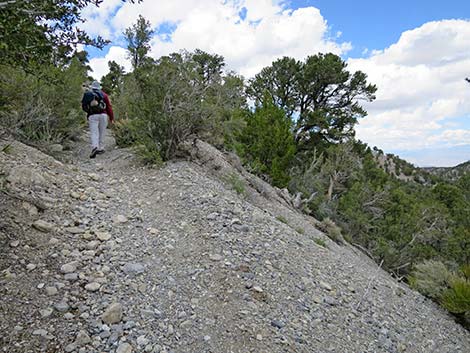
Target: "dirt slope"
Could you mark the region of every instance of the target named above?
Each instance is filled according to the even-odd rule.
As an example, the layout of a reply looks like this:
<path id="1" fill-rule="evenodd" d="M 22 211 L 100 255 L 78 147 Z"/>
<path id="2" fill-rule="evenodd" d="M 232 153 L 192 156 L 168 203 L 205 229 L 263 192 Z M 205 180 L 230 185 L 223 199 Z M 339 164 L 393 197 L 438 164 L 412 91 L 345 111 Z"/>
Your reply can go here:
<path id="1" fill-rule="evenodd" d="M 1 141 L 0 149 L 9 144 L 8 153 L 0 152 L 0 293 L 0 352 L 281 352 L 470 352 L 470 335 L 439 307 L 395 280 L 353 249 L 333 243 L 315 228 L 315 220 L 296 212 L 273 188 L 245 172 L 210 146 L 197 141 L 187 146 L 189 160 L 170 163 L 160 170 L 142 168 L 130 152 L 114 148 L 111 138 L 106 153 L 90 161 L 86 140 L 59 156 L 63 163 L 17 142 Z"/>

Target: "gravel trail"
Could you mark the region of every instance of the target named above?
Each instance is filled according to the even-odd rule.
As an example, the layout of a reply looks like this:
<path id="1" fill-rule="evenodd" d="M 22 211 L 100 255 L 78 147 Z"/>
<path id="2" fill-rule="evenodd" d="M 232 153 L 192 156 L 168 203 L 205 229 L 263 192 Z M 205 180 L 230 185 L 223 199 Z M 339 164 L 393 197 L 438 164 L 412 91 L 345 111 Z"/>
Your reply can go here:
<path id="1" fill-rule="evenodd" d="M 168 163 L 161 169 L 144 168 L 130 151 L 115 148 L 113 139 L 108 137 L 106 153 L 89 160 L 86 135 L 71 151 L 58 152 L 56 159 L 15 141 L 0 141 L 0 149 L 10 143 L 8 153 L 0 152 L 0 293 L 0 352 L 106 352 L 119 353 L 142 352 L 307 352 L 409 352 L 470 353 L 470 334 L 438 306 L 394 279 L 353 248 L 333 243 L 315 227 L 316 221 L 295 211 L 281 200 L 269 196 L 272 190 L 265 184 L 266 193 L 258 193 L 255 177 L 248 178 L 229 162 L 230 158 L 201 143 L 211 157 L 206 159 L 193 155 L 192 159 Z M 223 168 L 213 167 L 213 161 L 219 161 Z M 236 187 L 234 180 L 242 181 L 243 187 Z M 224 167 L 229 173 L 219 177 Z"/>

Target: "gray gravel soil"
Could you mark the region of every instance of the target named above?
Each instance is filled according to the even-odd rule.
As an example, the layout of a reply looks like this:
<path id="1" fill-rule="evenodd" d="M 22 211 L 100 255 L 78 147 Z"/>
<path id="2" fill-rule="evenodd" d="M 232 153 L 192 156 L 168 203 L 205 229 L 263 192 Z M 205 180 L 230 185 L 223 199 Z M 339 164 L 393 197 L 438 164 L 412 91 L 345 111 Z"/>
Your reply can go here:
<path id="1" fill-rule="evenodd" d="M 86 134 L 71 150 L 55 152 L 55 158 L 15 141 L 0 141 L 0 149 L 10 144 L 0 157 L 0 352 L 15 352 L 214 352 L 381 352 L 470 353 L 470 334 L 434 303 L 394 279 L 351 246 L 335 244 L 316 228 L 315 220 L 298 212 L 279 196 L 279 192 L 243 170 L 230 157 L 199 141 L 187 145 L 187 159 L 169 163 L 158 169 L 141 166 L 131 151 L 115 148 L 113 138 L 108 138 L 106 152 L 95 159 L 88 158 L 89 149 Z"/>

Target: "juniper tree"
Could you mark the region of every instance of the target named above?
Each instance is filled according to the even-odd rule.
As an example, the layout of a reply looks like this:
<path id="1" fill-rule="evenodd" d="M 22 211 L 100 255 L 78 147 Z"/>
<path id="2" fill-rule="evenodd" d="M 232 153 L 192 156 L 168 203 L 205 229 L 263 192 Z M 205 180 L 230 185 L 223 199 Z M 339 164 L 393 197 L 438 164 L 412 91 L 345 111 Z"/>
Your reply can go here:
<path id="1" fill-rule="evenodd" d="M 130 27 L 125 30 L 124 35 L 127 44 L 128 56 L 134 69 L 137 69 L 143 66 L 149 59 L 147 55 L 150 48 L 150 43 L 151 37 L 154 32 L 151 28 L 150 22 L 145 19 L 142 15 L 139 15 L 137 22 Z"/>
<path id="2" fill-rule="evenodd" d="M 105 91 L 110 94 L 114 94 L 122 83 L 124 74 L 124 67 L 120 65 L 114 61 L 109 61 L 108 64 L 109 71 L 106 75 L 101 78 L 101 83 Z"/>
<path id="3" fill-rule="evenodd" d="M 368 83 L 366 75 L 359 70 L 353 73 L 347 72 L 347 64 L 338 56 L 330 53 L 309 56 L 303 63 L 286 57 L 276 61 L 269 67 L 265 68 L 249 82 L 247 93 L 256 101 L 261 102 L 265 91 L 269 92 L 274 103 L 285 111 L 296 122 L 294 130 L 297 144 L 299 149 L 307 150 L 319 145 L 325 147 L 329 144 L 343 141 L 354 136 L 354 128 L 359 118 L 364 117 L 367 113 L 360 104 L 361 101 L 371 101 L 375 99 L 376 86 Z"/>

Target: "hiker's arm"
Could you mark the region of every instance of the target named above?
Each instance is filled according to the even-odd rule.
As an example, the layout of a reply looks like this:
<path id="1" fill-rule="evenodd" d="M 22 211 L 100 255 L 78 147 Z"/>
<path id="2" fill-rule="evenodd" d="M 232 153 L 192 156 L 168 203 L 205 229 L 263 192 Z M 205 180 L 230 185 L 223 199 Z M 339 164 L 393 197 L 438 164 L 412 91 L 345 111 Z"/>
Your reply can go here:
<path id="1" fill-rule="evenodd" d="M 113 112 L 111 103 L 109 98 L 107 94 L 105 92 L 104 94 L 104 98 L 106 105 L 106 112 L 109 117 L 111 123 L 114 123 L 114 114 Z"/>
<path id="2" fill-rule="evenodd" d="M 88 102 L 86 102 L 86 98 L 85 95 L 84 95 L 81 102 L 82 109 L 83 111 L 88 112 L 87 108 Z"/>

